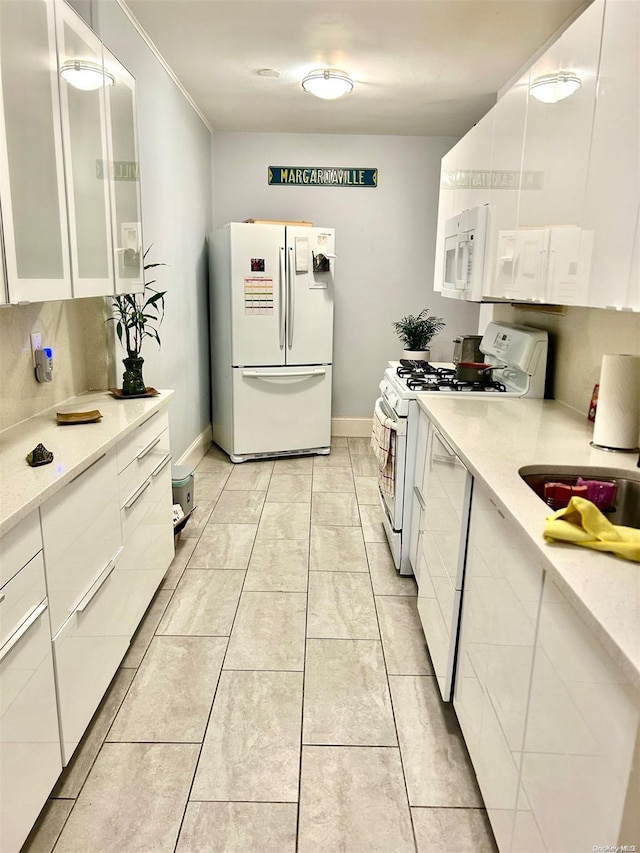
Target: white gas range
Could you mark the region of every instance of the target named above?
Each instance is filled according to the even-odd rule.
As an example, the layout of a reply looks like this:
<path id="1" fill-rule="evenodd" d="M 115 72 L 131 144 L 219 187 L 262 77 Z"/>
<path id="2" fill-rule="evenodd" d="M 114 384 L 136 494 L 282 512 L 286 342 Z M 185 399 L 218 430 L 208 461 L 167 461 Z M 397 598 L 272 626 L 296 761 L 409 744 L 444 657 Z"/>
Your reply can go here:
<path id="1" fill-rule="evenodd" d="M 488 380 L 483 377 L 482 382 L 460 382 L 455 378 L 456 366 L 452 363 L 390 362 L 379 387 L 381 395 L 376 402 L 377 411 L 384 415 L 395 434 L 394 492 L 392 496 L 380 489 L 380 498 L 383 511 L 383 523 L 395 565 L 401 575 L 413 575 L 408 555 L 409 549 L 412 495 L 415 461 L 418 414 L 417 398 L 422 395 L 439 394 L 489 397 L 544 397 L 548 344 L 546 331 L 499 322 L 490 322 L 479 346 L 485 357 L 485 363 L 495 365 Z"/>

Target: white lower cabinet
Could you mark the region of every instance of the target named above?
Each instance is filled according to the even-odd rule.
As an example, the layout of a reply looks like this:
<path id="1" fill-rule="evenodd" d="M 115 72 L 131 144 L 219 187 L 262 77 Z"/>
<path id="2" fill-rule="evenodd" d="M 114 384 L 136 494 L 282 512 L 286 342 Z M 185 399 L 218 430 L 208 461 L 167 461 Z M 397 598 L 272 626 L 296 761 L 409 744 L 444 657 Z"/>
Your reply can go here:
<path id="1" fill-rule="evenodd" d="M 462 462 L 432 424 L 422 487 L 424 506 L 418 555 L 418 595 L 417 608 L 425 635 L 438 685 L 443 699 L 450 702 L 452 689 L 468 520 L 472 478 Z"/>
<path id="2" fill-rule="evenodd" d="M 149 437 L 142 458 L 139 454 L 119 473 L 120 514 L 124 548 L 117 563 L 116 573 L 123 575 L 128 585 L 134 575 L 136 580 L 130 592 L 130 603 L 136 624 L 145 612 L 174 555 L 172 512 L 171 460 L 168 429 L 162 429 L 165 425 L 165 419 L 157 419 L 153 422 L 156 432 Z M 118 446 L 118 461 L 124 458 L 123 448 Z"/>
<path id="3" fill-rule="evenodd" d="M 594 845 L 638 845 L 639 813 L 638 767 L 633 768 L 639 717 L 638 697 L 622 672 L 578 616 L 556 585 L 547 577 L 541 607 L 522 764 L 519 806 L 526 798 L 544 846 L 537 848 L 568 853 L 594 849 Z M 521 836 L 525 821 L 519 810 L 516 819 L 516 832 Z"/>
<path id="4" fill-rule="evenodd" d="M 51 616 L 52 633 L 56 634 L 76 608 L 78 604 L 100 580 L 118 555 L 122 544 L 116 460 L 115 450 L 111 450 L 41 506 L 40 511 Z"/>
<path id="5" fill-rule="evenodd" d="M 54 656 L 59 700 L 63 758 L 63 764 L 68 763 L 127 649 L 131 638 L 160 580 L 144 571 L 120 571 L 115 567 L 79 607 L 53 639 Z"/>
<path id="6" fill-rule="evenodd" d="M 458 664 L 454 697 L 454 705 L 477 776 L 500 851 L 510 850 L 517 799 L 520 758 L 525 729 L 530 674 L 533 657 L 538 605 L 542 588 L 543 572 L 535 557 L 529 554 L 514 525 L 505 519 L 486 491 L 475 482 L 470 519 L 458 652 Z M 527 810 L 524 800 L 520 805 Z"/>
<path id="7" fill-rule="evenodd" d="M 409 551 L 409 561 L 418 583 L 418 554 L 423 525 L 425 504 L 423 492 L 423 483 L 426 461 L 430 422 L 425 413 L 420 410 L 418 419 L 413 487 L 412 510 Z"/>
<path id="8" fill-rule="evenodd" d="M 0 545 L 2 569 L 0 576 L 11 575 L 11 579 L 0 585 L 0 849 L 4 853 L 17 853 L 27 836 L 62 768 L 44 567 L 36 511 L 4 537 Z M 37 529 L 37 552 L 24 567 L 14 571 L 17 561 L 33 551 Z"/>
<path id="9" fill-rule="evenodd" d="M 0 539 L 0 853 L 18 853 L 63 768 L 71 758 L 120 663 L 141 620 L 174 556 L 171 472 L 167 413 L 162 407 L 14 527 Z"/>
<path id="10" fill-rule="evenodd" d="M 640 706 L 638 695 L 542 567 L 513 522 L 504 518 L 490 496 L 475 482 L 470 520 L 454 704 L 500 851 L 566 853 L 595 849 L 596 845 L 636 845 L 640 832 L 639 804 L 640 800 L 638 727 Z"/>

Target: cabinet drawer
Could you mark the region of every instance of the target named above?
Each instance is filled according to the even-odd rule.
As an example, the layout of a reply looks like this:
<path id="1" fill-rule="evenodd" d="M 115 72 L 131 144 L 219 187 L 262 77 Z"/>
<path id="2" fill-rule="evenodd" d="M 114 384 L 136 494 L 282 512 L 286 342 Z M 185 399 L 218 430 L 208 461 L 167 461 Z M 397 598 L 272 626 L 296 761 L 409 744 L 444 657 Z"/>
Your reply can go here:
<path id="1" fill-rule="evenodd" d="M 90 588 L 117 554 L 121 546 L 121 536 L 115 453 L 112 451 L 89 468 L 40 508 L 52 631 L 56 632 L 68 618 L 75 605 Z"/>
<path id="2" fill-rule="evenodd" d="M 0 651 L 10 639 L 15 632 L 24 621 L 38 606 L 45 599 L 46 595 L 42 554 L 38 553 L 10 582 L 5 585 L 0 593 Z"/>
<path id="3" fill-rule="evenodd" d="M 166 464 L 170 461 L 169 438 L 169 431 L 165 429 L 146 444 L 143 449 L 126 468 L 118 474 L 118 486 L 120 507 L 128 507 L 135 503 L 141 489 L 145 487 L 145 483 Z"/>
<path id="4" fill-rule="evenodd" d="M 5 853 L 16 853 L 21 847 L 49 794 L 62 768 L 49 626 L 45 600 L 41 602 L 45 609 L 34 611 L 35 618 L 12 645 L 7 644 L 0 654 L 0 849 Z"/>
<path id="5" fill-rule="evenodd" d="M 6 583 L 42 549 L 42 542 L 40 530 L 40 522 L 38 512 L 34 511 L 0 539 L 0 588 Z"/>
<path id="6" fill-rule="evenodd" d="M 136 459 L 143 459 L 146 454 L 151 451 L 150 447 L 162 432 L 168 429 L 168 415 L 166 411 L 157 412 L 117 444 L 118 472 L 121 472 Z"/>
<path id="7" fill-rule="evenodd" d="M 139 571 L 124 572 L 114 568 L 81 611 L 73 614 L 53 639 L 54 656 L 58 688 L 64 764 L 68 762 L 94 713 L 128 647 L 132 635 L 151 598 L 159 580 L 156 573 Z"/>
<path id="8" fill-rule="evenodd" d="M 146 481 L 133 502 L 125 503 L 121 511 L 121 522 L 123 534 L 124 550 L 118 561 L 118 570 L 152 569 L 161 570 L 159 582 L 173 558 L 174 552 L 170 456 Z"/>

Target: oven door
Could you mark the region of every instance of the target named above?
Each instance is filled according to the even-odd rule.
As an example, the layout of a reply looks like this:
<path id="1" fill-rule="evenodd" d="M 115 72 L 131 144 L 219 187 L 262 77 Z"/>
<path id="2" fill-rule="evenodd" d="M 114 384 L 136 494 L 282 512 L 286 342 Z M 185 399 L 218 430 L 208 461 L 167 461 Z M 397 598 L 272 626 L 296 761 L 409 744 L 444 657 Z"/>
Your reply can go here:
<path id="1" fill-rule="evenodd" d="M 391 420 L 391 429 L 395 431 L 396 439 L 394 470 L 394 494 L 390 495 L 380 488 L 382 476 L 378 475 L 379 489 L 384 510 L 393 531 L 401 531 L 402 521 L 406 458 L 407 418 L 398 416 L 383 397 L 377 399 L 375 406 L 376 411 L 380 416 Z"/>

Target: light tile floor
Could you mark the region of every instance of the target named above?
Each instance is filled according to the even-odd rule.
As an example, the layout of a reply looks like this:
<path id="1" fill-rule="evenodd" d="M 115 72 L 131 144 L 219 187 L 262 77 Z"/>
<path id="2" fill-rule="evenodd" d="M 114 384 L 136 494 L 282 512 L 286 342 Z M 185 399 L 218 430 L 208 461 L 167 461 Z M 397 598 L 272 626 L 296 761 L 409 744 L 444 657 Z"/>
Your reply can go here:
<path id="1" fill-rule="evenodd" d="M 234 464 L 214 447 L 197 468 L 195 490 L 199 503 L 178 544 L 174 560 L 78 750 L 59 781 L 24 849 L 24 853 L 253 853 L 338 853 L 434 853 L 494 853 L 496 847 L 454 712 L 440 700 L 416 610 L 416 582 L 397 576 L 385 541 L 375 483 L 375 463 L 367 438 L 336 438 L 329 456 Z"/>

